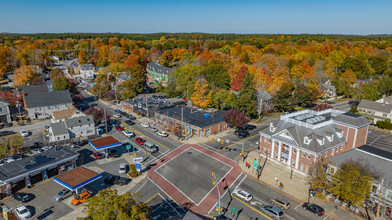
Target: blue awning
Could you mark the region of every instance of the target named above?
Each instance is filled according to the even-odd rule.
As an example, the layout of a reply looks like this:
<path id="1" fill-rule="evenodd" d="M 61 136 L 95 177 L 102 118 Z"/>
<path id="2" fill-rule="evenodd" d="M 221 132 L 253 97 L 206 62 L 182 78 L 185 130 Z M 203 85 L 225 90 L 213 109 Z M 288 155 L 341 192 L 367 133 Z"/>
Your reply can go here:
<path id="1" fill-rule="evenodd" d="M 68 189 L 73 191 L 78 189 L 102 177 L 102 174 L 91 170 L 85 167 L 79 167 L 77 168 L 72 170 L 68 172 L 58 176 L 54 177 L 54 181 Z"/>

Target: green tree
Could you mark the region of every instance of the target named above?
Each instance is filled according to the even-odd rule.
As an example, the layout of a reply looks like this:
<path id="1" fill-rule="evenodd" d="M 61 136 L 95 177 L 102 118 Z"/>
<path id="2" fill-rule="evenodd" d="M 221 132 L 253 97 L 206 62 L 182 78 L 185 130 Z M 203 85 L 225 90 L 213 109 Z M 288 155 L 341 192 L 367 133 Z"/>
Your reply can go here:
<path id="1" fill-rule="evenodd" d="M 334 67 L 335 73 L 338 73 L 338 71 L 341 67 L 343 63 L 345 58 L 345 54 L 343 52 L 335 50 L 334 50 L 329 53 L 329 60 L 334 64 L 335 68 Z"/>
<path id="2" fill-rule="evenodd" d="M 240 109 L 245 111 L 246 115 L 251 118 L 255 117 L 257 113 L 256 100 L 256 91 L 255 84 L 253 80 L 253 75 L 248 72 L 247 72 L 243 81 L 242 88 L 239 94 L 236 102 L 236 106 Z"/>
<path id="3" fill-rule="evenodd" d="M 302 84 L 298 84 L 294 92 L 294 98 L 295 98 L 298 105 L 303 107 L 307 107 L 311 105 L 314 100 L 313 101 L 313 97 L 312 93 L 308 87 Z"/>
<path id="4" fill-rule="evenodd" d="M 390 119 L 385 119 L 387 120 L 378 120 L 376 123 L 377 126 L 383 129 L 385 129 L 392 130 L 392 124 Z"/>
<path id="5" fill-rule="evenodd" d="M 322 157 L 316 161 L 313 165 L 310 171 L 310 173 L 309 184 L 311 188 L 318 190 L 318 189 L 323 191 L 323 196 L 325 192 L 325 191 L 330 189 L 330 185 L 328 179 L 327 170 L 329 162 L 323 157 Z"/>
<path id="6" fill-rule="evenodd" d="M 18 134 L 14 134 L 1 138 L 0 141 L 0 156 L 3 157 L 9 155 L 13 155 L 21 152 L 22 146 L 24 144 L 24 140 L 22 136 Z"/>
<path id="7" fill-rule="evenodd" d="M 369 198 L 371 191 L 371 183 L 373 179 L 371 172 L 366 164 L 362 164 L 361 161 L 358 161 L 349 160 L 344 162 L 340 165 L 340 169 L 333 175 L 331 183 L 331 192 L 336 196 L 347 202 L 351 205 L 359 205 L 365 200 Z"/>
<path id="8" fill-rule="evenodd" d="M 230 88 L 230 77 L 227 70 L 224 66 L 222 62 L 220 61 L 213 60 L 208 63 L 207 62 L 203 64 L 200 70 L 200 72 L 204 75 L 205 75 L 206 79 L 210 85 L 214 88 L 218 88 L 226 90 Z"/>
<path id="9" fill-rule="evenodd" d="M 293 83 L 291 82 L 285 82 L 281 87 L 273 96 L 273 103 L 275 107 L 279 110 L 284 111 L 289 111 L 293 109 L 296 104 L 296 102 L 293 96 L 294 90 L 295 92 L 295 87 Z"/>
<path id="10" fill-rule="evenodd" d="M 175 76 L 178 87 L 177 88 L 178 91 L 183 93 L 186 98 L 189 99 L 191 94 L 193 93 L 194 84 L 195 84 L 194 78 L 200 73 L 200 69 L 198 66 L 192 65 L 186 65 L 182 67 L 181 67 L 176 70 Z"/>
<path id="11" fill-rule="evenodd" d="M 378 86 L 378 91 L 382 94 L 384 94 L 388 96 L 392 95 L 392 77 L 388 76 L 386 76 L 381 79 L 380 80 Z"/>
<path id="12" fill-rule="evenodd" d="M 126 100 L 134 98 L 136 95 L 135 82 L 131 79 L 129 80 L 127 80 L 121 83 L 117 86 L 117 93 L 119 94 L 119 98 L 122 100 Z"/>
<path id="13" fill-rule="evenodd" d="M 367 61 L 367 60 L 361 57 L 346 57 L 343 64 L 343 69 L 346 70 L 351 69 L 355 74 L 358 79 L 368 79 L 371 74 L 371 70 Z"/>
<path id="14" fill-rule="evenodd" d="M 66 90 L 71 90 L 71 84 L 68 79 L 64 76 L 61 77 L 57 78 L 56 77 L 53 81 L 53 91 Z"/>
<path id="15" fill-rule="evenodd" d="M 123 220 L 127 219 L 144 220 L 152 219 L 152 213 L 150 208 L 144 203 L 139 201 L 139 196 L 128 192 L 122 195 L 118 195 L 116 190 L 111 190 L 110 188 L 99 191 L 97 195 L 88 199 L 88 203 L 84 205 L 85 207 L 84 212 L 88 215 L 84 218 L 78 218 L 85 220 L 94 220 L 98 219 L 107 220 L 117 220 L 115 219 Z"/>
<path id="16" fill-rule="evenodd" d="M 380 55 L 378 56 L 374 56 L 369 58 L 369 63 L 371 67 L 375 72 L 376 75 L 383 75 L 384 73 L 388 68 L 388 59 L 386 56 Z"/>
<path id="17" fill-rule="evenodd" d="M 378 90 L 378 84 L 376 83 L 367 83 L 363 85 L 356 89 L 356 95 L 358 100 L 364 99 L 372 101 L 375 101 L 379 99 L 380 94 Z"/>

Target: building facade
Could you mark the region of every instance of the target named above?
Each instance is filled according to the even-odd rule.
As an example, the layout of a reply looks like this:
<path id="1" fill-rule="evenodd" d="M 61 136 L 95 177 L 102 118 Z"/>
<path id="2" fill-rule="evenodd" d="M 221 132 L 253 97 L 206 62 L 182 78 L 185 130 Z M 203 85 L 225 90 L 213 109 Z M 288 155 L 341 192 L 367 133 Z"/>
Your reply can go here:
<path id="1" fill-rule="evenodd" d="M 1 99 L 0 100 L 0 123 L 3 122 L 9 122 L 7 123 L 11 122 L 11 118 L 9 106 L 11 105 L 9 103 Z"/>
<path id="2" fill-rule="evenodd" d="M 368 130 L 369 121 L 363 116 L 344 112 L 332 109 L 317 112 L 308 109 L 303 111 L 295 112 L 290 114 L 282 115 L 279 121 L 270 123 L 269 126 L 260 131 L 260 154 L 268 157 L 285 165 L 303 173 L 308 173 L 313 164 L 322 157 L 327 159 L 341 153 L 360 146 L 366 143 Z"/>
<path id="3" fill-rule="evenodd" d="M 373 123 L 375 123 L 380 120 L 384 120 L 388 119 L 392 120 L 392 104 L 387 104 L 389 103 L 383 100 L 381 101 L 383 102 L 377 101 L 376 102 L 372 101 L 366 100 L 362 99 L 357 108 L 359 112 L 360 112 L 372 118 L 373 119 Z"/>
<path id="4" fill-rule="evenodd" d="M 91 115 L 86 115 L 88 116 L 83 116 L 68 118 L 62 121 L 50 124 L 49 135 L 49 142 L 56 142 L 63 141 L 71 139 L 85 138 L 96 135 L 97 131 L 95 127 L 95 123 Z"/>
<path id="5" fill-rule="evenodd" d="M 169 72 L 173 70 L 173 68 L 165 67 L 160 65 L 160 64 L 153 62 L 152 62 L 147 65 L 146 69 L 149 77 L 154 79 L 160 82 L 168 82 L 169 74 Z"/>

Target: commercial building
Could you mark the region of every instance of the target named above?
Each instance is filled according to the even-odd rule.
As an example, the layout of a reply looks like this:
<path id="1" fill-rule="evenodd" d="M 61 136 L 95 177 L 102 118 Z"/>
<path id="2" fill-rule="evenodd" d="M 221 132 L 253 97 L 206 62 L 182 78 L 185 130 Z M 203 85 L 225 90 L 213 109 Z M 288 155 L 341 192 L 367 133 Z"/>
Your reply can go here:
<path id="1" fill-rule="evenodd" d="M 371 122 L 363 116 L 331 109 L 317 112 L 310 110 L 306 110 L 280 116 L 280 121 L 271 122 L 269 126 L 260 131 L 260 152 L 261 154 L 303 173 L 308 173 L 314 162 L 322 157 L 327 159 L 334 156 L 365 144 L 367 139 L 368 127 Z"/>
<path id="2" fill-rule="evenodd" d="M 160 82 L 167 82 L 169 77 L 168 78 L 169 72 L 170 72 L 174 69 L 173 68 L 165 67 L 160 65 L 160 64 L 153 62 L 152 62 L 148 64 L 146 69 L 149 77 L 154 79 Z"/>
<path id="3" fill-rule="evenodd" d="M 79 154 L 69 148 L 57 146 L 47 151 L 6 164 L 0 167 L 0 199 L 9 196 L 27 186 L 31 186 L 38 182 L 66 172 L 75 168 Z"/>

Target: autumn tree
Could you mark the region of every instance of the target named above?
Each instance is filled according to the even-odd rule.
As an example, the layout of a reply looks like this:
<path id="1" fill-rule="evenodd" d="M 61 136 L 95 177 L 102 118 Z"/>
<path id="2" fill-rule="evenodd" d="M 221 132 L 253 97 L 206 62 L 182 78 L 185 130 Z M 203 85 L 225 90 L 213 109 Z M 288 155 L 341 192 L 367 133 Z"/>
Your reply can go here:
<path id="1" fill-rule="evenodd" d="M 89 220 L 102 219 L 109 220 L 124 219 L 147 220 L 152 219 L 152 212 L 149 206 L 144 203 L 140 201 L 140 198 L 138 194 L 131 194 L 129 191 L 122 195 L 118 195 L 117 190 L 113 190 L 109 188 L 98 191 L 97 195 L 89 198 L 87 203 L 83 206 L 85 206 L 84 212 L 88 215 L 86 217 L 78 219 Z"/>
<path id="2" fill-rule="evenodd" d="M 236 73 L 234 77 L 232 78 L 231 83 L 231 90 L 236 91 L 240 91 L 242 89 L 243 85 L 243 81 L 248 71 L 248 68 L 246 66 L 242 66 Z"/>
<path id="3" fill-rule="evenodd" d="M 313 111 L 322 111 L 328 109 L 333 108 L 331 105 L 324 103 L 320 104 L 319 104 L 312 108 Z"/>
<path id="4" fill-rule="evenodd" d="M 33 66 L 28 66 L 24 65 L 17 69 L 14 74 L 15 75 L 14 79 L 14 84 L 17 86 L 22 86 L 26 85 L 32 81 L 32 80 L 35 76 L 39 76 L 39 74 L 38 74 Z"/>
<path id="5" fill-rule="evenodd" d="M 308 87 L 302 84 L 299 84 L 295 89 L 294 93 L 294 97 L 295 99 L 297 104 L 302 107 L 307 107 L 311 105 L 313 101 L 316 101 L 311 97 L 313 97 L 312 93 Z"/>
<path id="6" fill-rule="evenodd" d="M 244 79 L 242 83 L 242 87 L 236 101 L 236 107 L 244 111 L 247 116 L 253 118 L 255 117 L 257 113 L 256 100 L 256 91 L 255 84 L 253 79 L 253 75 L 248 72 L 247 72 Z"/>
<path id="7" fill-rule="evenodd" d="M 59 68 L 54 68 L 50 71 L 49 76 L 51 80 L 54 80 L 55 78 L 62 77 L 64 76 L 63 71 Z"/>
<path id="8" fill-rule="evenodd" d="M 234 127 L 241 126 L 249 122 L 249 118 L 245 115 L 243 111 L 239 109 L 231 109 L 227 111 L 224 116 L 223 119 L 230 127 Z"/>
<path id="9" fill-rule="evenodd" d="M 287 82 L 282 85 L 282 86 L 273 96 L 273 101 L 274 105 L 278 110 L 285 111 L 289 111 L 293 109 L 296 104 L 296 101 L 294 97 L 293 96 L 294 90 L 295 92 L 295 87 L 293 83 L 291 82 Z"/>
<path id="10" fill-rule="evenodd" d="M 103 109 L 99 109 L 95 107 L 91 107 L 89 108 L 83 113 L 87 115 L 91 115 L 96 122 L 99 123 L 106 118 L 105 117 L 104 111 Z M 107 120 L 108 119 L 110 118 L 108 114 L 106 116 Z"/>
<path id="11" fill-rule="evenodd" d="M 79 57 L 79 63 L 80 65 L 85 64 L 86 64 L 88 60 L 88 56 L 84 50 L 82 48 L 79 52 L 78 59 Z"/>
<path id="12" fill-rule="evenodd" d="M 198 66 L 192 65 L 187 65 L 176 69 L 175 73 L 175 77 L 177 85 L 177 89 L 178 91 L 183 93 L 185 97 L 189 99 L 191 93 L 192 94 L 193 93 L 194 85 L 195 82 L 194 79 L 200 73 L 200 69 Z"/>
<path id="13" fill-rule="evenodd" d="M 304 60 L 302 62 L 294 66 L 291 70 L 291 77 L 294 81 L 298 83 L 310 79 L 312 73 L 312 69 L 308 62 Z"/>
<path id="14" fill-rule="evenodd" d="M 329 161 L 328 161 L 323 157 L 322 157 L 316 161 L 311 168 L 310 172 L 309 184 L 312 189 L 317 190 L 322 190 L 324 196 L 325 192 L 325 191 L 329 190 L 330 187 L 329 180 L 327 172 Z"/>
<path id="15" fill-rule="evenodd" d="M 135 88 L 135 82 L 131 79 L 129 80 L 127 80 L 121 83 L 117 86 L 117 91 L 121 100 L 126 100 L 134 98 L 137 94 L 137 92 Z"/>
<path id="16" fill-rule="evenodd" d="M 359 79 L 368 79 L 371 74 L 371 70 L 367 61 L 367 60 L 361 57 L 346 57 L 343 64 L 343 70 L 345 71 L 349 69 L 350 69 L 354 72 L 356 77 Z"/>
<path id="17" fill-rule="evenodd" d="M 0 92 L 0 98 L 7 102 L 8 103 L 9 103 L 11 108 L 17 107 L 16 106 L 17 102 L 20 101 L 14 94 L 11 90 L 7 90 L 9 91 L 4 91 Z"/>
<path id="18" fill-rule="evenodd" d="M 367 165 L 361 161 L 357 161 L 349 160 L 342 163 L 338 171 L 333 175 L 331 183 L 331 192 L 336 196 L 347 202 L 351 205 L 359 205 L 365 200 L 369 198 L 371 191 L 371 183 L 373 179 L 371 171 Z"/>
<path id="19" fill-rule="evenodd" d="M 225 90 L 229 89 L 230 85 L 230 77 L 227 70 L 221 61 L 214 60 L 207 63 L 207 62 L 202 65 L 200 71 L 200 73 L 204 75 L 209 84 L 214 88 L 224 89 Z"/>
<path id="20" fill-rule="evenodd" d="M 340 51 L 336 50 L 334 50 L 329 53 L 329 60 L 333 63 L 334 67 L 335 74 L 336 73 L 338 73 L 338 70 L 341 68 L 345 58 L 346 57 L 344 53 Z"/>
<path id="21" fill-rule="evenodd" d="M 53 91 L 66 90 L 71 90 L 71 84 L 68 79 L 64 76 L 61 77 L 57 78 L 56 77 L 53 81 Z"/>
<path id="22" fill-rule="evenodd" d="M 383 55 L 378 55 L 380 56 L 373 56 L 369 58 L 369 62 L 370 66 L 374 71 L 376 75 L 383 75 L 384 73 L 388 68 L 388 57 L 387 57 Z"/>
<path id="23" fill-rule="evenodd" d="M 209 93 L 212 91 L 208 92 L 208 86 L 209 86 L 206 80 L 204 79 L 201 79 L 197 80 L 194 86 L 194 91 L 192 94 L 191 99 L 194 105 L 201 108 L 205 108 L 208 107 L 209 103 L 211 102 L 210 95 Z"/>
<path id="24" fill-rule="evenodd" d="M 0 148 L 2 148 L 0 151 L 0 157 L 4 155 L 5 156 L 9 155 L 13 155 L 21 152 L 22 146 L 24 144 L 24 140 L 22 136 L 19 134 L 12 134 L 14 135 L 9 135 L 1 138 L 0 141 Z"/>

